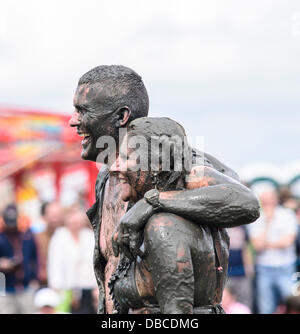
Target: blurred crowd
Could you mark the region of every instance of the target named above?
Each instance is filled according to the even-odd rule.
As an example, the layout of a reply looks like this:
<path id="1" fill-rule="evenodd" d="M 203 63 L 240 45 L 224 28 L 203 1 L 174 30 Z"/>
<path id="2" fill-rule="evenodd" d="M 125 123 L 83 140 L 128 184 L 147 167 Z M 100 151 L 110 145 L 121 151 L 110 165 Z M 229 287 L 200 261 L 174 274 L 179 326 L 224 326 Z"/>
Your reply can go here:
<path id="1" fill-rule="evenodd" d="M 282 187 L 278 189 L 266 188 L 257 195 L 260 202 L 261 210 L 260 218 L 252 224 L 228 229 L 230 240 L 230 248 L 228 278 L 222 301 L 224 308 L 227 313 L 257 314 L 300 313 L 300 203 L 299 198 L 293 196 L 288 187 Z"/>
<path id="2" fill-rule="evenodd" d="M 98 291 L 93 269 L 93 258 L 94 236 L 84 210 L 77 205 L 64 209 L 59 202 L 42 203 L 40 219 L 32 223 L 30 228 L 26 228 L 15 204 L 7 205 L 3 211 L 0 232 L 0 270 L 5 276 L 5 291 L 4 296 L 0 296 L 0 313 L 16 314 L 21 313 L 75 313 L 79 314 L 96 313 L 98 298 Z"/>
<path id="3" fill-rule="evenodd" d="M 93 259 L 94 237 L 84 210 L 79 204 L 65 209 L 56 201 L 42 204 L 40 218 L 28 227 L 15 204 L 6 205 L 1 215 L 0 226 L 0 272 L 5 275 L 5 292 L 0 295 L 0 313 L 72 313 L 77 314 L 96 313 L 98 300 L 98 291 L 93 269 Z M 222 305 L 228 314 L 273 313 L 300 313 L 300 200 L 294 197 L 287 187 L 276 190 L 271 188 L 260 193 L 261 216 L 254 224 L 227 229 L 231 240 L 227 283 L 224 291 Z"/>

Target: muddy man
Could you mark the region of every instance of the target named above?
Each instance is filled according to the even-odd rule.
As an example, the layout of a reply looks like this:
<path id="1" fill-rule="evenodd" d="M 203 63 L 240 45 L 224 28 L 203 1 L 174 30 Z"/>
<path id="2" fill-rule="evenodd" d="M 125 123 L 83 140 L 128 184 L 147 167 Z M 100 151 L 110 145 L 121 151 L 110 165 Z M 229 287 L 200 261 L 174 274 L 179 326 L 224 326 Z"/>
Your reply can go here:
<path id="1" fill-rule="evenodd" d="M 250 190 L 241 184 L 236 173 L 212 156 L 191 149 L 192 158 L 201 156 L 203 164 L 191 168 L 188 182 L 181 182 L 182 175 L 170 178 L 161 178 L 155 189 L 149 189 L 146 175 L 133 179 L 133 175 L 122 176 L 118 170 L 113 170 L 115 164 L 109 161 L 110 169 L 103 166 L 99 172 L 96 184 L 96 202 L 87 212 L 95 234 L 94 269 L 100 292 L 98 313 L 217 313 L 222 311 L 219 307 L 227 265 L 227 257 L 228 243 L 225 228 L 251 223 L 259 217 L 259 203 Z M 82 159 L 96 161 L 106 148 L 98 145 L 97 140 L 103 136 L 109 136 L 116 141 L 115 154 L 111 151 L 109 156 L 119 157 L 119 143 L 125 138 L 119 138 L 119 130 L 128 128 L 132 122 L 148 115 L 149 102 L 147 92 L 140 76 L 128 67 L 111 65 L 113 66 L 99 66 L 84 74 L 79 80 L 74 99 L 75 109 L 69 122 L 70 126 L 75 127 L 82 140 Z M 166 239 L 159 239 L 168 232 L 158 234 L 159 226 L 174 226 L 172 241 L 180 240 L 181 235 L 187 239 L 169 247 L 172 253 L 163 253 L 162 263 L 175 262 L 182 279 L 174 282 L 189 290 L 193 289 L 192 280 L 201 287 L 206 284 L 207 296 L 197 290 L 193 298 L 190 290 L 187 299 L 180 303 L 180 297 L 170 300 L 170 289 L 158 288 L 167 286 L 157 281 L 161 269 L 152 267 L 157 255 Z M 192 279 L 188 273 L 190 262 L 189 253 L 196 270 Z M 122 295 L 124 289 L 131 277 L 131 287 Z M 194 244 L 187 245 L 188 239 L 194 240 Z M 199 246 L 198 253 L 191 251 Z"/>

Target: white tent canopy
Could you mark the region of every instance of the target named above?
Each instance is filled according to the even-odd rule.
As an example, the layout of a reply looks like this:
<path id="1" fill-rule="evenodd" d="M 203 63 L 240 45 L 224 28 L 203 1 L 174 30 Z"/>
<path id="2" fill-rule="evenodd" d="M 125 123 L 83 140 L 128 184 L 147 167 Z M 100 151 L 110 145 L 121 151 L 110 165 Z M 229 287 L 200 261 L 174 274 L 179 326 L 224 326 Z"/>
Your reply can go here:
<path id="1" fill-rule="evenodd" d="M 290 184 L 296 177 L 300 177 L 300 160 L 294 162 L 286 164 L 281 165 L 277 165 L 266 163 L 255 164 L 249 165 L 243 168 L 238 172 L 243 182 L 252 183 L 255 179 L 266 178 L 271 179 L 280 185 Z"/>

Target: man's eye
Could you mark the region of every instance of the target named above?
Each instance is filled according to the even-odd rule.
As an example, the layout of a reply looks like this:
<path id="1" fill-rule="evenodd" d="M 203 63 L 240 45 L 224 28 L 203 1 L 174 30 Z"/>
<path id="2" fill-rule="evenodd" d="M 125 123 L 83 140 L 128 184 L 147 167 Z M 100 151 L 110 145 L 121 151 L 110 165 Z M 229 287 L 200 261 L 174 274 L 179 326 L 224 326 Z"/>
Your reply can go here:
<path id="1" fill-rule="evenodd" d="M 86 109 L 81 108 L 77 110 L 79 111 L 78 112 L 82 115 L 86 113 Z"/>

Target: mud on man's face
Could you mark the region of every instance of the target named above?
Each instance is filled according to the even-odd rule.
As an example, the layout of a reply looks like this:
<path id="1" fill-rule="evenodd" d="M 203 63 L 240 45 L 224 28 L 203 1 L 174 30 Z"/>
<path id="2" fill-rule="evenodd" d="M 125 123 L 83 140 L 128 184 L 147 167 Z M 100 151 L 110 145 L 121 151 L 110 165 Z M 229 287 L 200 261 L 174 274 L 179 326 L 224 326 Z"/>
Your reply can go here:
<path id="1" fill-rule="evenodd" d="M 97 148 L 96 145 L 98 138 L 102 136 L 112 136 L 118 145 L 118 129 L 117 125 L 118 116 L 115 108 L 108 107 L 108 103 L 111 98 L 107 89 L 99 84 L 82 84 L 77 87 L 73 102 L 75 108 L 70 120 L 69 121 L 69 126 L 77 128 L 77 132 L 83 139 L 81 143 L 82 147 L 81 158 L 85 160 L 89 160 L 96 161 L 98 154 L 105 148 Z"/>

